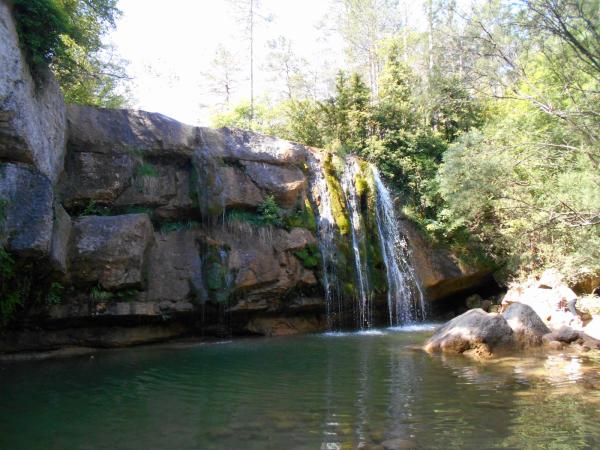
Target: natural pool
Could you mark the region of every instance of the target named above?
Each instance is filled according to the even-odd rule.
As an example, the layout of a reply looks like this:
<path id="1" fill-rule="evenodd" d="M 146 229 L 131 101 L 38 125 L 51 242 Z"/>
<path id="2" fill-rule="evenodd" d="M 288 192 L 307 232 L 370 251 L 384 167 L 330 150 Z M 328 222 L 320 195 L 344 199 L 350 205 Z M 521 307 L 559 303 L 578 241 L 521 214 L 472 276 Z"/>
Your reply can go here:
<path id="1" fill-rule="evenodd" d="M 358 334 L 317 335 L 283 338 L 239 340 L 217 344 L 183 344 L 98 352 L 93 358 L 86 356 L 60 360 L 0 364 L 0 449 L 322 449 L 357 448 L 361 442 L 373 446 L 393 439 L 397 448 L 475 449 L 494 448 L 551 448 L 555 449 L 600 448 L 600 362 L 590 358 L 556 353 L 525 358 L 507 358 L 484 364 L 457 357 L 430 356 L 412 347 L 423 342 L 430 333 L 431 327 L 411 327 Z"/>

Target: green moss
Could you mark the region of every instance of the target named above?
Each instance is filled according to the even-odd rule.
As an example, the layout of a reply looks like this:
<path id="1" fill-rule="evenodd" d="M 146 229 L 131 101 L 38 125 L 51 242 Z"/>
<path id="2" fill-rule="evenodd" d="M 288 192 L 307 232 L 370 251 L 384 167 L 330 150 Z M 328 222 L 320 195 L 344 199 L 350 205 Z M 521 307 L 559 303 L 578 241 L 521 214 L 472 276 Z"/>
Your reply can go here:
<path id="1" fill-rule="evenodd" d="M 335 170 L 332 164 L 332 155 L 329 153 L 324 162 L 323 167 L 325 177 L 330 197 L 331 207 L 335 222 L 341 235 L 346 236 L 350 231 L 350 223 L 343 199 L 343 191 Z"/>
<path id="2" fill-rule="evenodd" d="M 296 228 L 305 228 L 309 230 L 314 233 L 316 232 L 316 218 L 312 206 L 308 200 L 305 200 L 304 207 L 297 211 L 292 215 L 284 218 L 284 224 L 286 229 Z"/>
<path id="3" fill-rule="evenodd" d="M 230 272 L 228 265 L 228 251 L 225 247 L 213 245 L 203 244 L 200 250 L 200 255 L 202 263 L 202 279 L 205 290 L 206 298 L 201 298 L 202 301 L 210 301 L 218 303 L 227 303 L 231 296 L 232 286 L 231 280 L 233 276 Z"/>

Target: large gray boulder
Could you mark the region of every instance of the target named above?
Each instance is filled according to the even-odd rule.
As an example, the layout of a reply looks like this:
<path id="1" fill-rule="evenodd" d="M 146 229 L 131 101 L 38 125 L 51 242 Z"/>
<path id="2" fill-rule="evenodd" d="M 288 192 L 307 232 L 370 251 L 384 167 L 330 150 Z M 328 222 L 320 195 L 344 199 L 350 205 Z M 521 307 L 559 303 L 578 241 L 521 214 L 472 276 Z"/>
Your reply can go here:
<path id="1" fill-rule="evenodd" d="M 0 243 L 4 243 L 7 249 L 18 257 L 31 258 L 39 258 L 49 256 L 53 227 L 53 197 L 52 184 L 49 178 L 32 168 L 24 165 L 6 163 L 0 165 L 0 200 L 3 204 L 2 209 L 3 218 L 0 222 Z"/>
<path id="2" fill-rule="evenodd" d="M 109 154 L 114 153 L 127 153 L 145 156 L 189 159 L 198 145 L 198 128 L 184 124 L 161 114 L 135 110 L 117 109 L 107 109 L 76 105 L 68 105 L 69 142 L 70 150 L 77 152 L 89 152 Z"/>
<path id="3" fill-rule="evenodd" d="M 424 349 L 428 352 L 440 352 L 454 354 L 466 354 L 470 356 L 487 357 L 498 351 L 509 349 L 514 345 L 513 331 L 502 315 L 485 313 L 482 309 L 472 309 L 453 319 L 440 328 L 425 344 Z"/>
<path id="4" fill-rule="evenodd" d="M 306 177 L 298 167 L 292 166 L 286 167 L 259 162 L 244 162 L 245 171 L 254 183 L 265 192 L 274 196 L 279 205 L 285 208 L 294 208 L 301 205 L 306 195 L 306 191 L 307 181 Z"/>
<path id="5" fill-rule="evenodd" d="M 199 132 L 201 151 L 213 158 L 219 158 L 227 162 L 251 161 L 267 163 L 277 165 L 292 165 L 301 166 L 307 159 L 307 149 L 303 145 L 253 132 L 236 129 L 223 128 L 219 129 L 199 128 Z"/>
<path id="6" fill-rule="evenodd" d="M 65 152 L 66 132 L 66 113 L 64 101 L 56 80 L 49 71 L 40 74 L 35 82 L 20 48 L 9 2 L 0 1 L 0 152 L 0 160 L 25 163 L 34 166 L 54 183 L 58 178 L 62 170 Z"/>
<path id="7" fill-rule="evenodd" d="M 548 328 L 533 309 L 528 305 L 517 303 L 513 303 L 504 311 L 502 315 L 506 320 L 508 324 L 513 331 L 514 338 L 517 345 L 522 348 L 537 346 L 541 345 L 543 336 L 551 331 Z"/>
<path id="8" fill-rule="evenodd" d="M 70 258 L 71 277 L 75 283 L 90 285 L 99 284 L 104 290 L 115 290 L 129 288 L 142 288 L 144 283 L 144 269 L 148 248 L 154 237 L 152 225 L 146 214 L 128 214 L 117 216 L 91 216 L 80 218 L 74 222 Z"/>

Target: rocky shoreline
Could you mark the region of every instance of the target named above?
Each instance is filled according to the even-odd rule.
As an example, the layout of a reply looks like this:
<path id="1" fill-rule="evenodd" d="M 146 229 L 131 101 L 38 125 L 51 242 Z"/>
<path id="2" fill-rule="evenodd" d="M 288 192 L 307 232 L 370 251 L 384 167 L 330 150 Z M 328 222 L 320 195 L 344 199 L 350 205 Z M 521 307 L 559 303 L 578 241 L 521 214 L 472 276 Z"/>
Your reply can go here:
<path id="1" fill-rule="evenodd" d="M 555 270 L 546 270 L 539 278 L 532 277 L 525 282 L 511 286 L 502 301 L 500 312 L 487 312 L 480 308 L 471 309 L 446 323 L 424 344 L 423 349 L 430 353 L 460 354 L 478 359 L 485 359 L 495 356 L 538 348 L 555 350 L 570 349 L 581 352 L 600 351 L 600 316 L 588 314 L 576 309 L 577 295 L 565 283 L 562 275 Z"/>

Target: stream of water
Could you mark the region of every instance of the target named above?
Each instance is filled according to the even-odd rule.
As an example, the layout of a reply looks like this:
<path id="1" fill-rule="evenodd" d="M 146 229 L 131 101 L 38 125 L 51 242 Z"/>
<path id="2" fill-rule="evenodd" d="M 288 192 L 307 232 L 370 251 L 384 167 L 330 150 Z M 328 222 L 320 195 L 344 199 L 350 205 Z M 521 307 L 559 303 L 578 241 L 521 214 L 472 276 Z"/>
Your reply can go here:
<path id="1" fill-rule="evenodd" d="M 391 448 L 446 449 L 481 449 L 496 448 L 529 449 L 600 449 L 600 411 L 600 362 L 590 357 L 561 354 L 500 359 L 487 363 L 475 363 L 464 357 L 431 356 L 412 347 L 422 344 L 431 331 L 431 326 L 413 326 L 397 328 L 281 338 L 240 340 L 218 344 L 181 344 L 105 351 L 70 359 L 0 364 L 0 448 L 13 450 L 78 449 L 142 450 L 231 449 L 350 449 L 365 445 L 385 445 Z"/>

